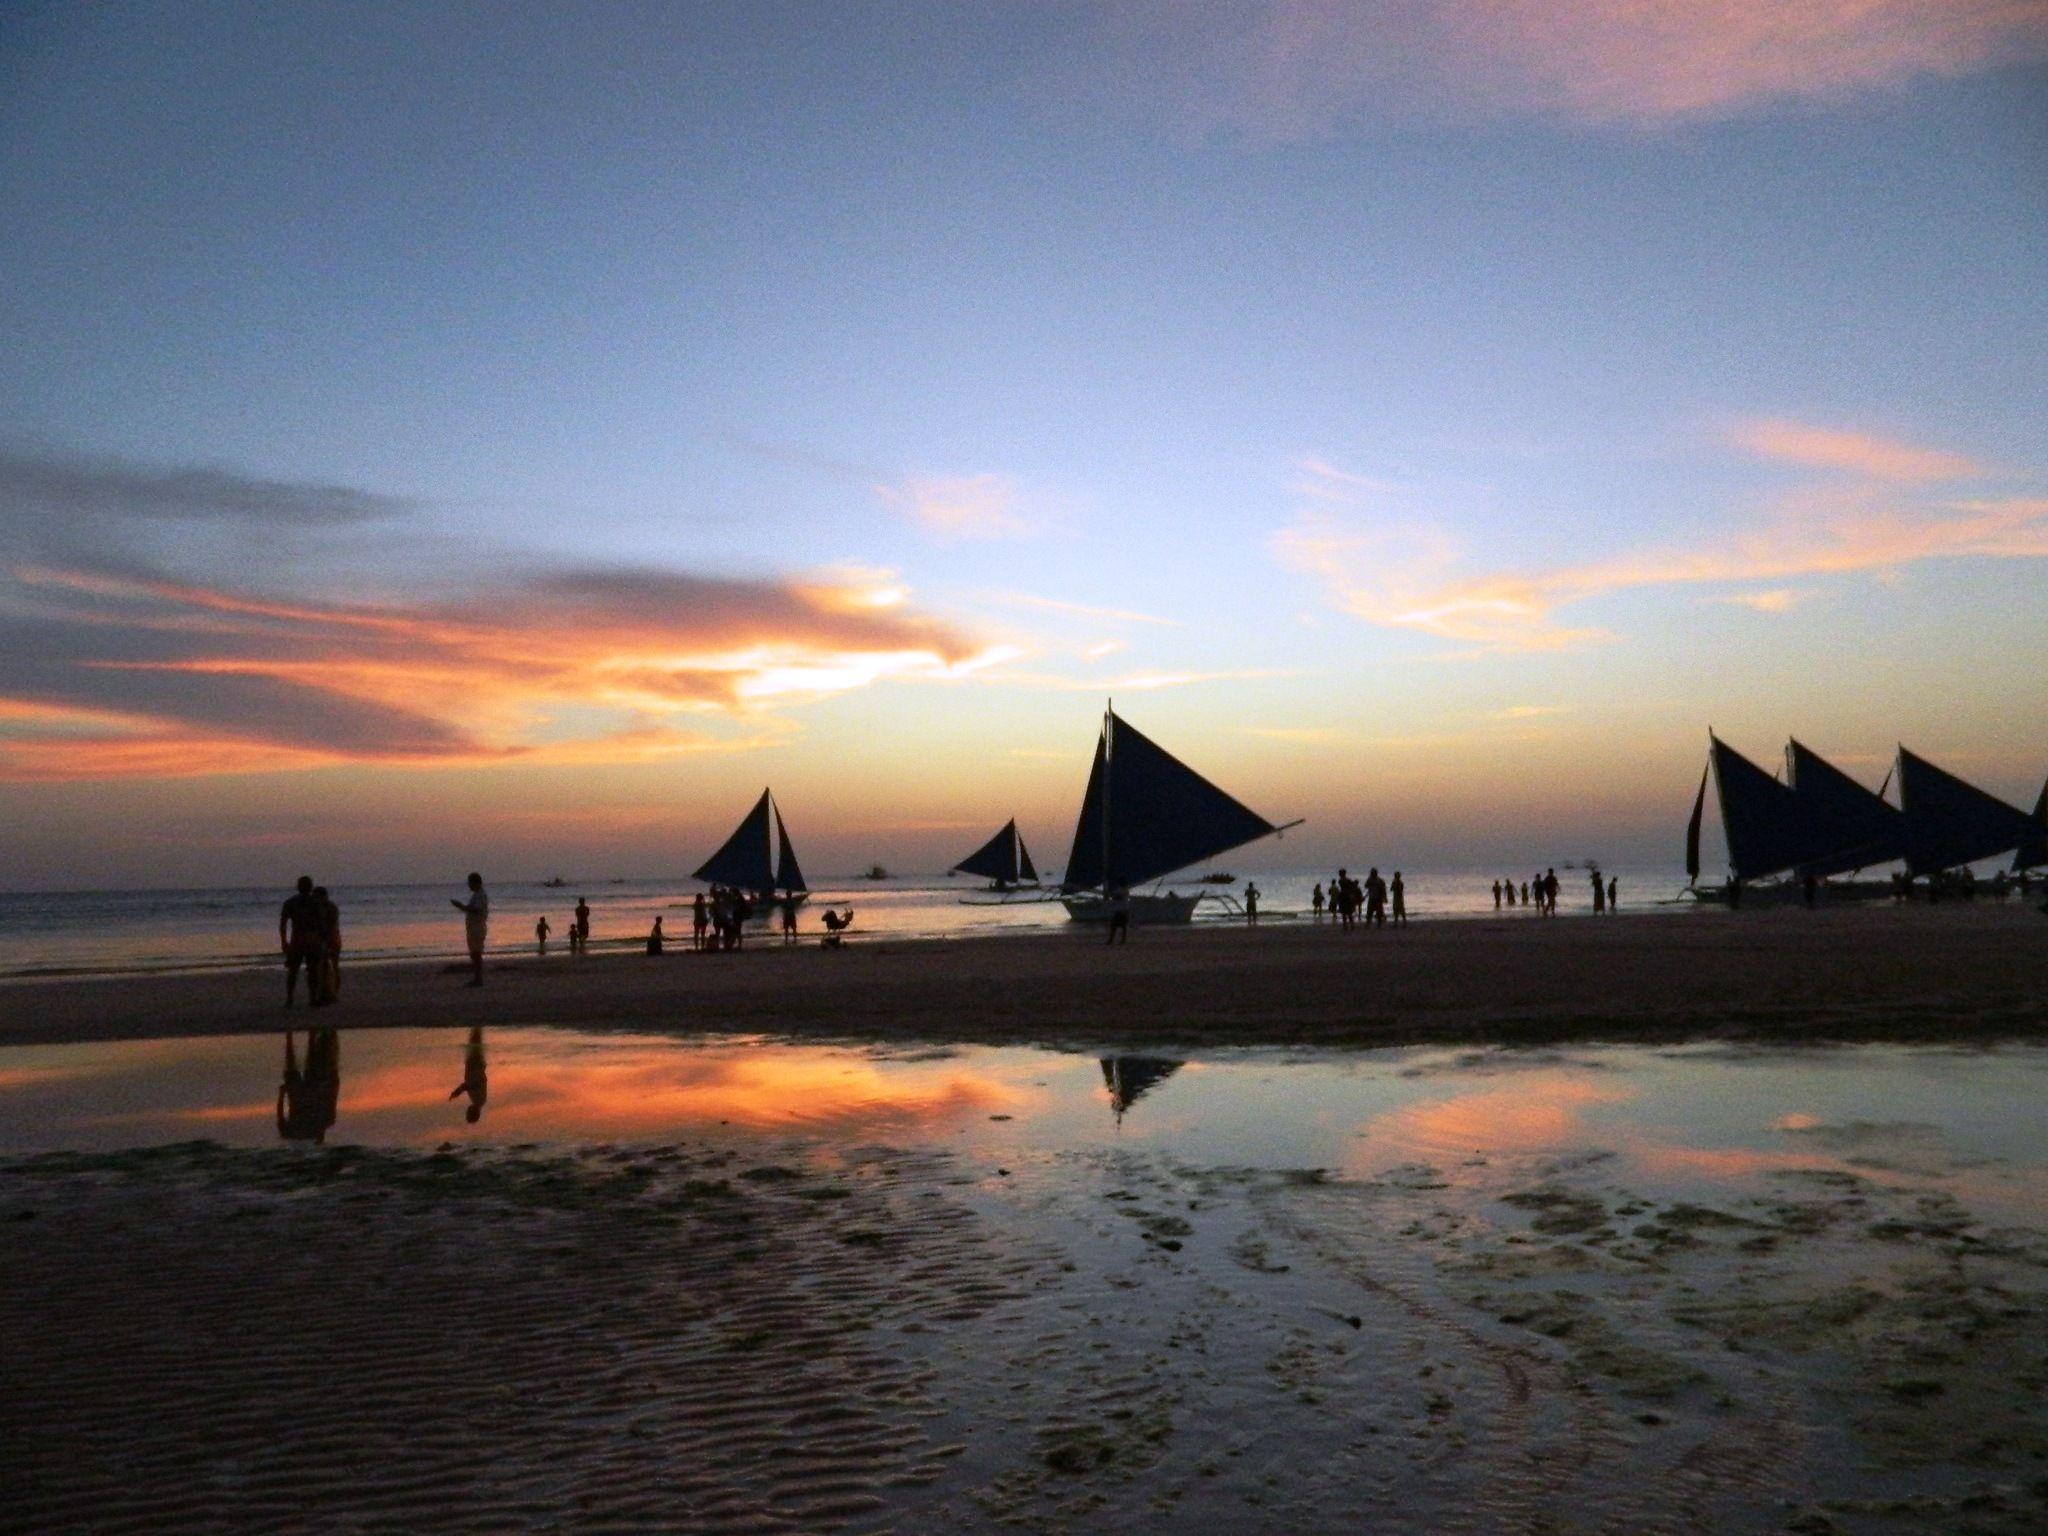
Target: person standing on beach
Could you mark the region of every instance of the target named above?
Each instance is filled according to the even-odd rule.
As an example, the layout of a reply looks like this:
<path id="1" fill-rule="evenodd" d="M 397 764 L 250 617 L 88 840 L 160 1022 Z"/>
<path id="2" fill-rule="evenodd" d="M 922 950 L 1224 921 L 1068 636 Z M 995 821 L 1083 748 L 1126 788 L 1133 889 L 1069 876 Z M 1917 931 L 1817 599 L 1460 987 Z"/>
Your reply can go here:
<path id="1" fill-rule="evenodd" d="M 537 952 L 540 957 L 545 957 L 547 942 L 551 929 L 547 919 L 543 913 L 536 921 L 535 930 L 537 945 Z"/>
<path id="2" fill-rule="evenodd" d="M 1109 917 L 1107 944 L 1128 943 L 1130 909 L 1129 890 L 1119 884 L 1110 887 L 1107 893 Z"/>
<path id="3" fill-rule="evenodd" d="M 646 953 L 651 956 L 660 956 L 664 951 L 665 939 L 662 916 L 657 913 L 646 942 Z"/>
<path id="4" fill-rule="evenodd" d="M 1618 911 L 1618 877 L 1609 877 L 1607 891 L 1607 906 L 1610 915 Z"/>
<path id="5" fill-rule="evenodd" d="M 1405 901 L 1405 887 L 1402 873 L 1396 869 L 1390 887 L 1391 897 L 1392 919 L 1396 927 L 1405 927 L 1407 920 Z"/>
<path id="6" fill-rule="evenodd" d="M 1549 867 L 1544 878 L 1544 910 L 1546 916 L 1555 916 L 1560 886 L 1554 867 Z"/>
<path id="7" fill-rule="evenodd" d="M 798 897 L 794 891 L 784 893 L 781 905 L 782 930 L 785 944 L 792 945 L 798 943 L 797 924 Z"/>
<path id="8" fill-rule="evenodd" d="M 295 894 L 286 899 L 280 910 L 279 939 L 287 970 L 285 1007 L 290 1008 L 294 1000 L 301 966 L 308 968 L 308 1003 L 312 1005 L 318 986 L 315 973 L 324 944 L 325 921 L 323 913 L 313 894 L 315 887 L 311 877 L 303 875 L 297 881 Z"/>
<path id="9" fill-rule="evenodd" d="M 1591 873 L 1593 908 L 1595 915 L 1604 914 L 1606 905 L 1603 879 L 1598 871 L 1594 869 Z"/>
<path id="10" fill-rule="evenodd" d="M 580 896 L 574 912 L 574 926 L 578 952 L 587 950 L 590 927 L 590 910 L 586 898 Z"/>
<path id="11" fill-rule="evenodd" d="M 1369 931 L 1376 926 L 1384 929 L 1386 918 L 1385 908 L 1386 900 L 1386 885 L 1375 866 L 1370 868 L 1364 885 L 1365 901 L 1365 926 Z"/>
<path id="12" fill-rule="evenodd" d="M 341 950 L 341 923 L 338 905 L 332 900 L 325 887 L 315 886 L 311 897 L 320 909 L 321 950 L 316 969 L 308 973 L 309 1001 L 316 1006 L 326 1006 L 338 1000 L 339 982 L 339 961 Z"/>
<path id="13" fill-rule="evenodd" d="M 700 891 L 695 896 L 693 907 L 693 943 L 696 950 L 701 953 L 706 947 L 709 924 L 709 913 L 705 894 Z"/>
<path id="14" fill-rule="evenodd" d="M 1314 921 L 1318 925 L 1322 922 L 1325 904 L 1324 890 L 1322 885 L 1319 881 L 1314 888 L 1312 896 L 1312 906 Z"/>
<path id="15" fill-rule="evenodd" d="M 465 934 L 472 972 L 468 986 L 479 988 L 482 984 L 484 951 L 488 928 L 489 901 L 480 872 L 471 872 L 466 879 L 470 895 L 467 901 L 452 899 L 450 904 L 465 915 Z"/>
<path id="16" fill-rule="evenodd" d="M 1255 883 L 1248 883 L 1245 892 L 1245 902 L 1248 926 L 1258 926 L 1258 903 L 1260 894 Z"/>
<path id="17" fill-rule="evenodd" d="M 1502 883 L 1496 878 L 1492 885 L 1492 896 L 1494 910 L 1498 912 L 1502 909 Z"/>

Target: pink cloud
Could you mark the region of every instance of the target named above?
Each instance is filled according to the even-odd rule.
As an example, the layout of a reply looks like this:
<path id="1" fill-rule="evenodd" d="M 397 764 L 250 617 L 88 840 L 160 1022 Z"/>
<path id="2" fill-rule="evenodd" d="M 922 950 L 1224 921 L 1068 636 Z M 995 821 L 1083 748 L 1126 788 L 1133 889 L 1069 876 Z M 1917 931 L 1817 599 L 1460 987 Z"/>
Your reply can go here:
<path id="1" fill-rule="evenodd" d="M 2048 10 L 2037 0 L 1473 0 L 1256 0 L 1192 7 L 1169 0 L 1127 0 L 1100 10 L 1090 60 L 1079 67 L 1095 89 L 1163 111 L 1194 132 L 1227 127 L 1281 140 L 1316 136 L 1354 118 L 1537 115 L 1595 124 L 1649 125 L 1726 116 L 1769 101 L 1839 97 L 1928 77 L 1951 77 L 2048 53 Z"/>
<path id="2" fill-rule="evenodd" d="M 1987 472 L 1962 454 L 1913 446 L 1875 435 L 1817 427 L 1783 419 L 1757 419 L 1738 423 L 1727 433 L 1730 443 L 1760 457 L 1800 466 L 1844 471 L 1879 480 L 1908 484 L 1975 478 Z"/>

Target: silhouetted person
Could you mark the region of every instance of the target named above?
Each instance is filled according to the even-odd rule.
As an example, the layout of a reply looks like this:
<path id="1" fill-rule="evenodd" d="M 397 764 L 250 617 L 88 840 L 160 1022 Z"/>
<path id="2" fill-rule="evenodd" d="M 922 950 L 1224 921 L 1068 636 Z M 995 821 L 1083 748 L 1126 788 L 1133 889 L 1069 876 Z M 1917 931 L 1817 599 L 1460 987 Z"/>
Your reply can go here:
<path id="1" fill-rule="evenodd" d="M 538 956 L 544 957 L 547 949 L 547 942 L 551 929 L 545 915 L 541 915 L 536 921 L 535 930 Z M 570 945 L 573 951 L 573 937 Z"/>
<path id="2" fill-rule="evenodd" d="M 706 895 L 700 891 L 695 895 L 693 907 L 693 941 L 695 949 L 700 952 L 706 948 L 710 920 Z"/>
<path id="3" fill-rule="evenodd" d="M 1258 925 L 1258 903 L 1260 894 L 1255 883 L 1248 883 L 1245 892 L 1245 902 L 1248 926 Z"/>
<path id="4" fill-rule="evenodd" d="M 276 1126 L 281 1139 L 322 1143 L 338 1114 L 339 1072 L 338 1036 L 331 1027 L 308 1029 L 303 1071 L 296 1054 L 291 1030 L 287 1029 L 284 1068 L 276 1104 Z"/>
<path id="5" fill-rule="evenodd" d="M 587 951 L 590 928 L 590 909 L 585 898 L 580 896 L 574 912 L 574 926 L 578 942 L 577 949 Z"/>
<path id="6" fill-rule="evenodd" d="M 1407 920 L 1405 901 L 1405 886 L 1401 872 L 1397 870 L 1394 874 L 1390 887 L 1392 919 L 1396 927 L 1405 927 Z"/>
<path id="7" fill-rule="evenodd" d="M 1127 943 L 1130 923 L 1130 902 L 1128 889 L 1120 884 L 1110 886 L 1106 894 L 1108 905 L 1108 944 Z"/>
<path id="8" fill-rule="evenodd" d="M 1503 898 L 1502 883 L 1496 878 L 1491 885 L 1493 905 L 1496 912 L 1502 910 Z"/>
<path id="9" fill-rule="evenodd" d="M 1596 870 L 1591 873 L 1591 881 L 1594 914 L 1604 914 L 1606 905 L 1605 888 L 1601 875 Z"/>
<path id="10" fill-rule="evenodd" d="M 781 915 L 782 929 L 785 945 L 798 943 L 797 924 L 798 896 L 792 891 L 784 894 L 781 904 Z"/>
<path id="11" fill-rule="evenodd" d="M 652 956 L 661 955 L 664 951 L 665 937 L 663 931 L 663 920 L 661 915 L 656 915 L 646 941 L 646 953 Z"/>
<path id="12" fill-rule="evenodd" d="M 1365 905 L 1365 925 L 1369 930 L 1375 927 L 1384 928 L 1386 919 L 1386 885 L 1375 866 L 1370 868 L 1364 885 Z"/>
<path id="13" fill-rule="evenodd" d="M 1607 903 L 1610 914 L 1618 911 L 1618 877 L 1609 877 L 1607 891 Z"/>
<path id="14" fill-rule="evenodd" d="M 1554 917 L 1556 913 L 1556 905 L 1559 892 L 1559 884 L 1554 867 L 1547 869 L 1543 882 L 1543 903 L 1544 915 Z"/>
<path id="15" fill-rule="evenodd" d="M 463 1079 L 448 1096 L 450 1101 L 467 1095 L 470 1101 L 465 1113 L 465 1119 L 472 1124 L 479 1122 L 488 1098 L 488 1080 L 482 1026 L 474 1026 L 470 1034 L 465 1054 Z"/>
<path id="16" fill-rule="evenodd" d="M 1802 893 L 1804 904 L 1808 909 L 1816 908 L 1819 886 L 1819 882 L 1816 876 L 1809 873 L 1802 878 Z"/>
<path id="17" fill-rule="evenodd" d="M 311 895 L 320 912 L 321 941 L 319 958 L 309 967 L 308 981 L 309 1001 L 313 1006 L 326 1006 L 338 1000 L 341 944 L 341 923 L 338 905 L 332 900 L 325 887 L 316 886 Z"/>
<path id="18" fill-rule="evenodd" d="M 1319 881 L 1314 887 L 1312 895 L 1313 920 L 1320 925 L 1324 914 L 1325 900 L 1323 886 Z"/>
<path id="19" fill-rule="evenodd" d="M 1356 908 L 1355 887 L 1348 875 L 1348 868 L 1341 867 L 1332 882 L 1331 903 L 1337 917 L 1340 930 L 1350 930 L 1354 925 Z"/>
<path id="20" fill-rule="evenodd" d="M 1529 882 L 1522 882 L 1520 895 L 1521 905 L 1526 909 L 1531 903 L 1531 890 Z"/>
<path id="21" fill-rule="evenodd" d="M 471 872 L 466 879 L 470 894 L 467 901 L 451 899 L 451 905 L 465 914 L 465 936 L 473 975 L 467 985 L 477 987 L 482 985 L 484 951 L 488 928 L 489 901 L 480 873 Z"/>
<path id="22" fill-rule="evenodd" d="M 286 1007 L 293 1005 L 300 968 L 308 968 L 308 1002 L 312 1004 L 318 984 L 313 973 L 319 963 L 324 947 L 325 919 L 323 910 L 314 897 L 314 883 L 311 877 L 302 875 L 296 883 L 296 892 L 282 903 L 279 920 L 279 941 L 286 965 Z"/>

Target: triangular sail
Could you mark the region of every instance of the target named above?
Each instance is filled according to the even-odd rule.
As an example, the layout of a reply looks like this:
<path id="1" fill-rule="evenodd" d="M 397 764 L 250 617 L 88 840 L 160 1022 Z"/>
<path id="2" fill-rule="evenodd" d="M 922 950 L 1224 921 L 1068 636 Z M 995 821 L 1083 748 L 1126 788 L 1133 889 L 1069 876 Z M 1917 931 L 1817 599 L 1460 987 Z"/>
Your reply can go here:
<path id="1" fill-rule="evenodd" d="M 1040 877 L 1022 840 L 1020 832 L 1016 836 L 1016 848 L 1020 882 L 1027 884 L 1039 884 Z"/>
<path id="2" fill-rule="evenodd" d="M 2036 827 L 2032 837 L 2020 846 L 2016 853 L 2013 867 L 2015 871 L 2048 863 L 2048 782 L 2044 782 L 2043 788 L 2034 808 L 2033 817 Z"/>
<path id="3" fill-rule="evenodd" d="M 1020 869 L 1021 841 L 1013 818 L 982 846 L 953 867 L 957 871 L 977 876 L 1002 884 L 1016 884 L 1021 880 L 1036 881 L 1035 872 L 1025 873 L 1029 868 L 1028 856 L 1022 856 Z"/>
<path id="4" fill-rule="evenodd" d="M 765 788 L 762 796 L 724 845 L 694 873 L 694 878 L 705 882 L 732 886 L 751 891 L 765 891 L 776 882 L 770 860 L 771 795 Z"/>
<path id="5" fill-rule="evenodd" d="M 1720 798 L 1731 873 L 1738 880 L 1750 880 L 1787 870 L 1818 851 L 1802 806 L 1791 789 L 1716 738 L 1711 738 L 1714 775 Z"/>
<path id="6" fill-rule="evenodd" d="M 1069 891 L 1107 884 L 1130 888 L 1281 830 L 1196 773 L 1111 712 L 1106 719 L 1063 887 Z"/>
<path id="7" fill-rule="evenodd" d="M 807 889 L 778 805 L 774 817 L 778 842 L 777 866 L 774 886 L 787 893 L 800 893 Z"/>
<path id="8" fill-rule="evenodd" d="M 1685 850 L 1685 869 L 1690 881 L 1696 881 L 1701 871 L 1700 848 L 1704 809 L 1704 803 L 1710 769 L 1703 767 L 1702 776 L 1687 828 Z"/>
<path id="9" fill-rule="evenodd" d="M 1789 778 L 1795 794 L 1812 822 L 1817 847 L 1824 851 L 1800 864 L 1799 874 L 1820 878 L 1902 859 L 1906 853 L 1904 815 L 1795 740 L 1788 744 Z"/>
<path id="10" fill-rule="evenodd" d="M 2031 816 L 1900 747 L 1899 778 L 1904 815 L 1908 869 L 1915 875 L 1935 873 L 2033 845 L 2041 823 Z"/>

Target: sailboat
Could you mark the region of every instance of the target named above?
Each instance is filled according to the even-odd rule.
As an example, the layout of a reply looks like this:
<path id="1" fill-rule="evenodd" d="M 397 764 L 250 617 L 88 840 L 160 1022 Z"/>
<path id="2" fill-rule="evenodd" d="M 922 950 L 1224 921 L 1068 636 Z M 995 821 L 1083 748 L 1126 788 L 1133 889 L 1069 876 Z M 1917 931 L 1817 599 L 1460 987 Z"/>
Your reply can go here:
<path id="1" fill-rule="evenodd" d="M 983 877 L 990 881 L 989 890 L 1007 892 L 1021 886 L 1037 886 L 1040 878 L 1013 818 L 987 842 L 949 870 Z"/>
<path id="2" fill-rule="evenodd" d="M 800 904 L 809 894 L 779 808 L 765 787 L 762 796 L 724 844 L 693 875 L 698 880 L 737 888 L 754 898 L 757 915 L 766 916 L 777 899 L 791 899 Z"/>
<path id="3" fill-rule="evenodd" d="M 1695 900 L 1736 903 L 1743 899 L 1798 899 L 1809 876 L 1816 881 L 1904 856 L 1903 815 L 1797 741 L 1788 743 L 1785 778 L 1781 781 L 1710 733 L 1710 751 L 1686 833 L 1686 868 Z M 1725 885 L 1700 886 L 1700 838 L 1708 777 L 1713 779 L 1720 800 L 1730 876 Z M 1893 893 L 1890 881 L 1832 882 L 1827 887 L 1830 901 L 1885 899 Z M 1748 891 L 1751 881 L 1771 881 Z"/>
<path id="4" fill-rule="evenodd" d="M 1180 1060 L 1130 1055 L 1101 1057 L 1099 1061 L 1114 1117 L 1119 1124 L 1126 1110 L 1149 1090 L 1179 1070 L 1184 1063 Z"/>
<path id="5" fill-rule="evenodd" d="M 1060 893 L 1071 919 L 1088 923 L 1108 920 L 1111 891 L 1125 890 L 1301 824 L 1300 819 L 1276 826 L 1210 783 L 1118 717 L 1107 707 Z M 1201 895 L 1157 891 L 1127 898 L 1132 924 L 1188 923 Z"/>
<path id="6" fill-rule="evenodd" d="M 1909 874 L 1933 876 L 2014 850 L 2022 860 L 2038 853 L 2043 836 L 2043 814 L 2048 811 L 2048 790 L 2044 790 L 2044 801 L 2032 815 L 1946 772 L 1901 746 L 1897 753 L 1905 838 L 1905 855 Z"/>

